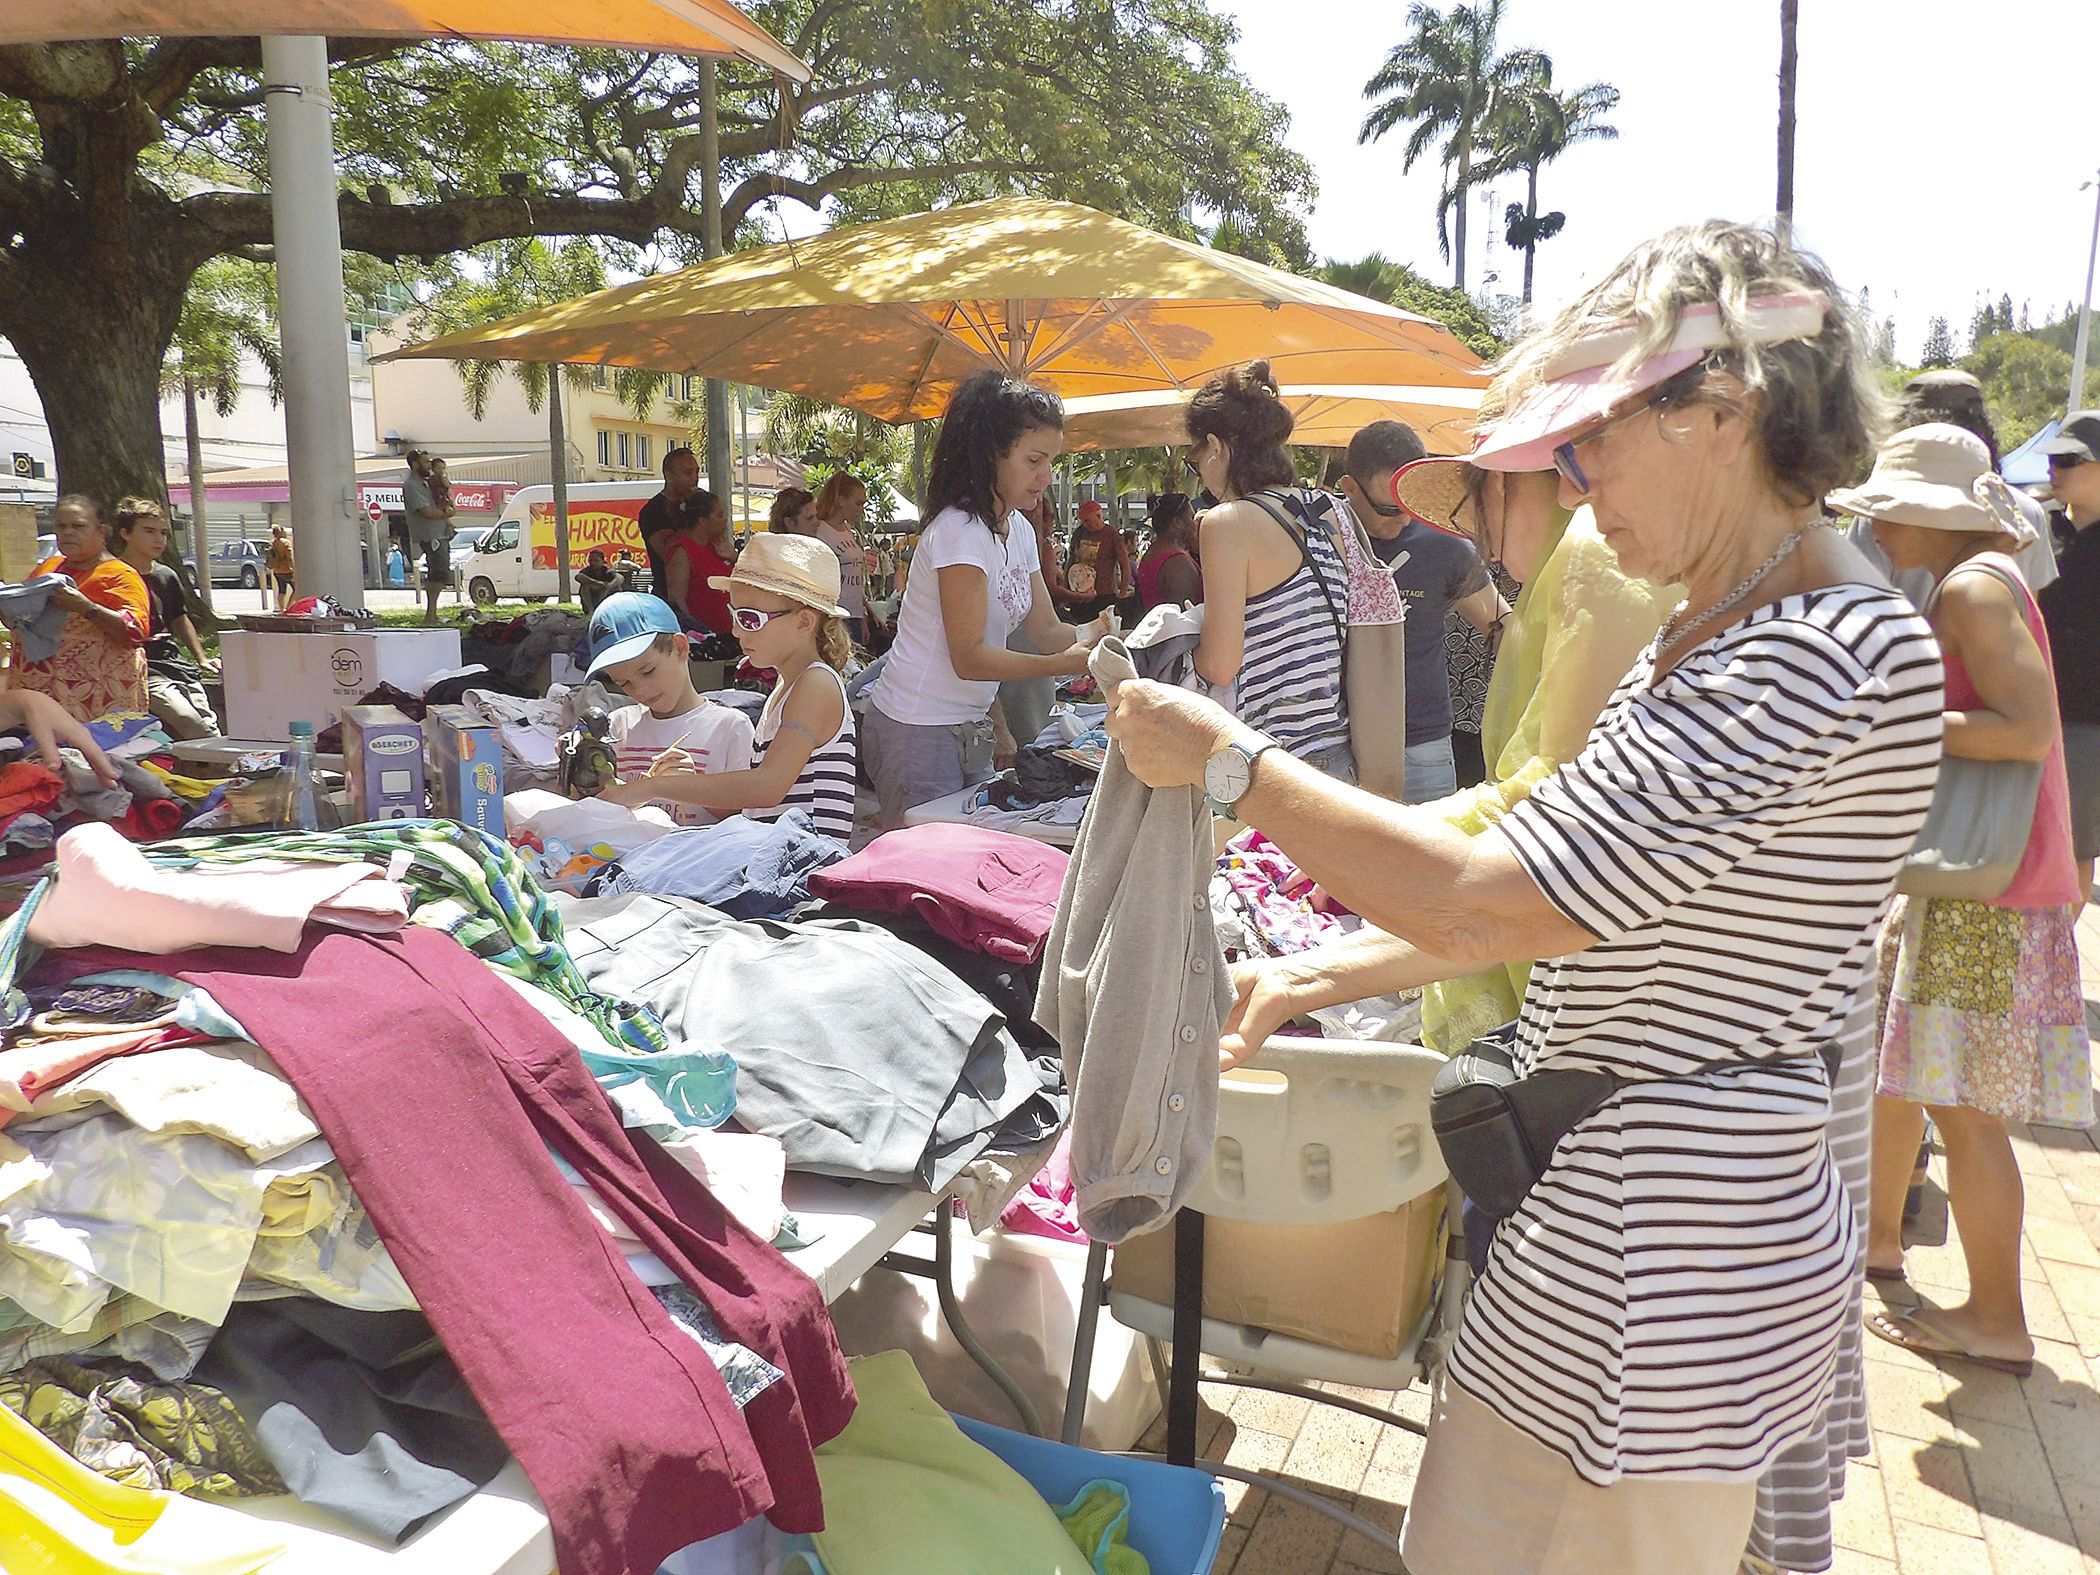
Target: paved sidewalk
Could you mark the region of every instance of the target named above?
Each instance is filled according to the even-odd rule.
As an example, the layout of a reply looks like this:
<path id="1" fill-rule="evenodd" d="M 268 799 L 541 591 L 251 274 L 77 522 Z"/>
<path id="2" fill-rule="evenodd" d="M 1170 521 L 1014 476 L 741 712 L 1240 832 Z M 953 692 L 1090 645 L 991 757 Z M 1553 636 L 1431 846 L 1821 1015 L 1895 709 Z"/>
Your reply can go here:
<path id="1" fill-rule="evenodd" d="M 2015 1131 L 2015 1151 L 2027 1185 L 2023 1269 L 2028 1319 L 2037 1344 L 2037 1369 L 2027 1381 L 1958 1364 L 1935 1365 L 1873 1338 L 1866 1340 L 1874 1449 L 1871 1459 L 1854 1462 L 1837 1521 L 1839 1575 L 2100 1575 L 2100 1150 L 2095 1133 L 2038 1128 Z M 1420 1437 L 1305 1402 L 1252 1390 L 1206 1385 L 1199 1441 L 1206 1456 L 1282 1475 L 1397 1530 L 1420 1455 Z M 1231 1514 L 1216 1575 L 1365 1575 L 1402 1570 L 1398 1560 L 1281 1496 L 1227 1482 Z M 1911 1283 L 1929 1299 L 1958 1299 L 1964 1279 L 1959 1246 L 1946 1210 L 1944 1160 L 1935 1157 L 1927 1207 L 1907 1261 Z M 2100 905 L 2087 908 L 2078 930 L 2088 1016 L 2100 1038 Z M 1427 1394 L 1419 1388 L 1397 1399 L 1397 1410 L 1421 1418 Z M 1882 1304 L 1879 1287 L 1869 1286 L 1869 1311 Z M 1392 1404 L 1395 1397 L 1363 1392 L 1372 1404 Z M 1889 1304 L 1908 1304 L 1900 1289 Z"/>

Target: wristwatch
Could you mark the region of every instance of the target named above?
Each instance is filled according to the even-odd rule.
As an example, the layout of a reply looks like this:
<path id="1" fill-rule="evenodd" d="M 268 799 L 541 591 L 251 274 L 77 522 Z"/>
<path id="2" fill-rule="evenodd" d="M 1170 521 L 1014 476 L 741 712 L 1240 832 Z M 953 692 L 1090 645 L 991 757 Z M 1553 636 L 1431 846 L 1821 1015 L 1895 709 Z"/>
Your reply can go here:
<path id="1" fill-rule="evenodd" d="M 1255 764 L 1261 755 L 1276 747 L 1275 742 L 1255 734 L 1246 739 L 1234 740 L 1208 758 L 1204 770 L 1205 795 L 1215 810 L 1229 819 L 1237 820 L 1236 805 L 1252 786 Z"/>

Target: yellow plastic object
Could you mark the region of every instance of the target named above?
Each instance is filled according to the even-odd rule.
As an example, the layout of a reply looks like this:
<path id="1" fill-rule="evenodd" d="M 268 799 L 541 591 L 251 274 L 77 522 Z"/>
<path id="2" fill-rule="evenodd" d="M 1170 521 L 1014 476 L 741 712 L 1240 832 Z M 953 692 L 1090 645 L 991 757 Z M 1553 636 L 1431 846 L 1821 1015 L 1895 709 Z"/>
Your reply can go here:
<path id="1" fill-rule="evenodd" d="M 119 1485 L 80 1464 L 12 1411 L 0 1405 L 0 1543 L 7 1575 L 254 1575 L 284 1553 L 284 1544 L 268 1539 L 233 1512 L 217 1506 Z"/>
<path id="2" fill-rule="evenodd" d="M 984 368 L 999 368 L 1072 398 L 1195 388 L 1227 367 L 1265 356 L 1286 384 L 1411 386 L 1479 390 L 1487 383 L 1479 358 L 1442 324 L 1328 285 L 1147 229 L 1084 206 L 1032 197 L 1009 197 L 839 229 L 804 240 L 747 250 L 382 355 L 622 365 L 709 376 L 813 396 L 893 423 L 938 417 L 958 383 Z"/>
<path id="3" fill-rule="evenodd" d="M 518 40 L 744 58 L 800 83 L 811 79 L 808 66 L 727 0 L 10 0 L 0 11 L 0 43 L 27 43 L 66 39 L 200 35 L 316 35 L 332 37 L 446 37 Z"/>
<path id="4" fill-rule="evenodd" d="M 1625 575 L 1586 507 L 1573 515 L 1539 571 L 1523 587 L 1505 627 L 1485 705 L 1482 746 L 1492 766 L 1488 783 L 1443 802 L 1449 824 L 1473 836 L 1495 824 L 1565 762 L 1578 756 L 1606 702 L 1683 595 L 1678 587 L 1655 587 Z M 1528 979 L 1529 963 L 1510 963 L 1426 988 L 1422 1042 L 1445 1054 L 1455 1054 L 1480 1035 L 1516 1017 Z"/>

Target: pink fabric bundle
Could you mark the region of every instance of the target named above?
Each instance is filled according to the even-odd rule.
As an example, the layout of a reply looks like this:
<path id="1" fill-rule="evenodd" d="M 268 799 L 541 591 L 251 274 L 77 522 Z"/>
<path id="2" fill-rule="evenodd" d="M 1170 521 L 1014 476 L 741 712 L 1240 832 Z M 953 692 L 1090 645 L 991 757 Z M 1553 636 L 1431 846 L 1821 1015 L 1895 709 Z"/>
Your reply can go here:
<path id="1" fill-rule="evenodd" d="M 288 953 L 296 950 L 309 920 L 364 932 L 392 931 L 408 921 L 406 889 L 367 863 L 256 863 L 228 869 L 158 869 L 111 825 L 90 822 L 65 833 L 56 846 L 56 877 L 31 916 L 27 935 L 36 944 L 57 949 L 103 944 L 131 951 L 158 953 L 212 946 L 259 948 Z"/>
<path id="2" fill-rule="evenodd" d="M 810 892 L 820 898 L 862 911 L 916 915 L 943 938 L 965 948 L 1008 962 L 1031 963 L 1040 959 L 1069 863 L 1069 854 L 1023 837 L 978 827 L 937 823 L 891 831 L 848 859 L 809 876 Z"/>

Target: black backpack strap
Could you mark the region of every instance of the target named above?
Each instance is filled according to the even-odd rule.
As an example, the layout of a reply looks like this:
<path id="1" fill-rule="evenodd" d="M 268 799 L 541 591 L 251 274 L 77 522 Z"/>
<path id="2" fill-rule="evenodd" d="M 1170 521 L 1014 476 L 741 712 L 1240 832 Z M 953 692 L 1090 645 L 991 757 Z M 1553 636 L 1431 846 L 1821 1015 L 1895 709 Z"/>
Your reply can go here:
<path id="1" fill-rule="evenodd" d="M 1320 528 L 1304 504 L 1301 493 L 1286 494 L 1291 516 L 1259 494 L 1249 494 L 1244 499 L 1263 509 L 1293 541 L 1300 551 L 1303 562 L 1311 571 L 1336 628 L 1338 641 L 1346 648 L 1348 623 L 1345 609 L 1337 602 L 1321 563 L 1310 550 L 1309 537 L 1311 530 Z"/>

